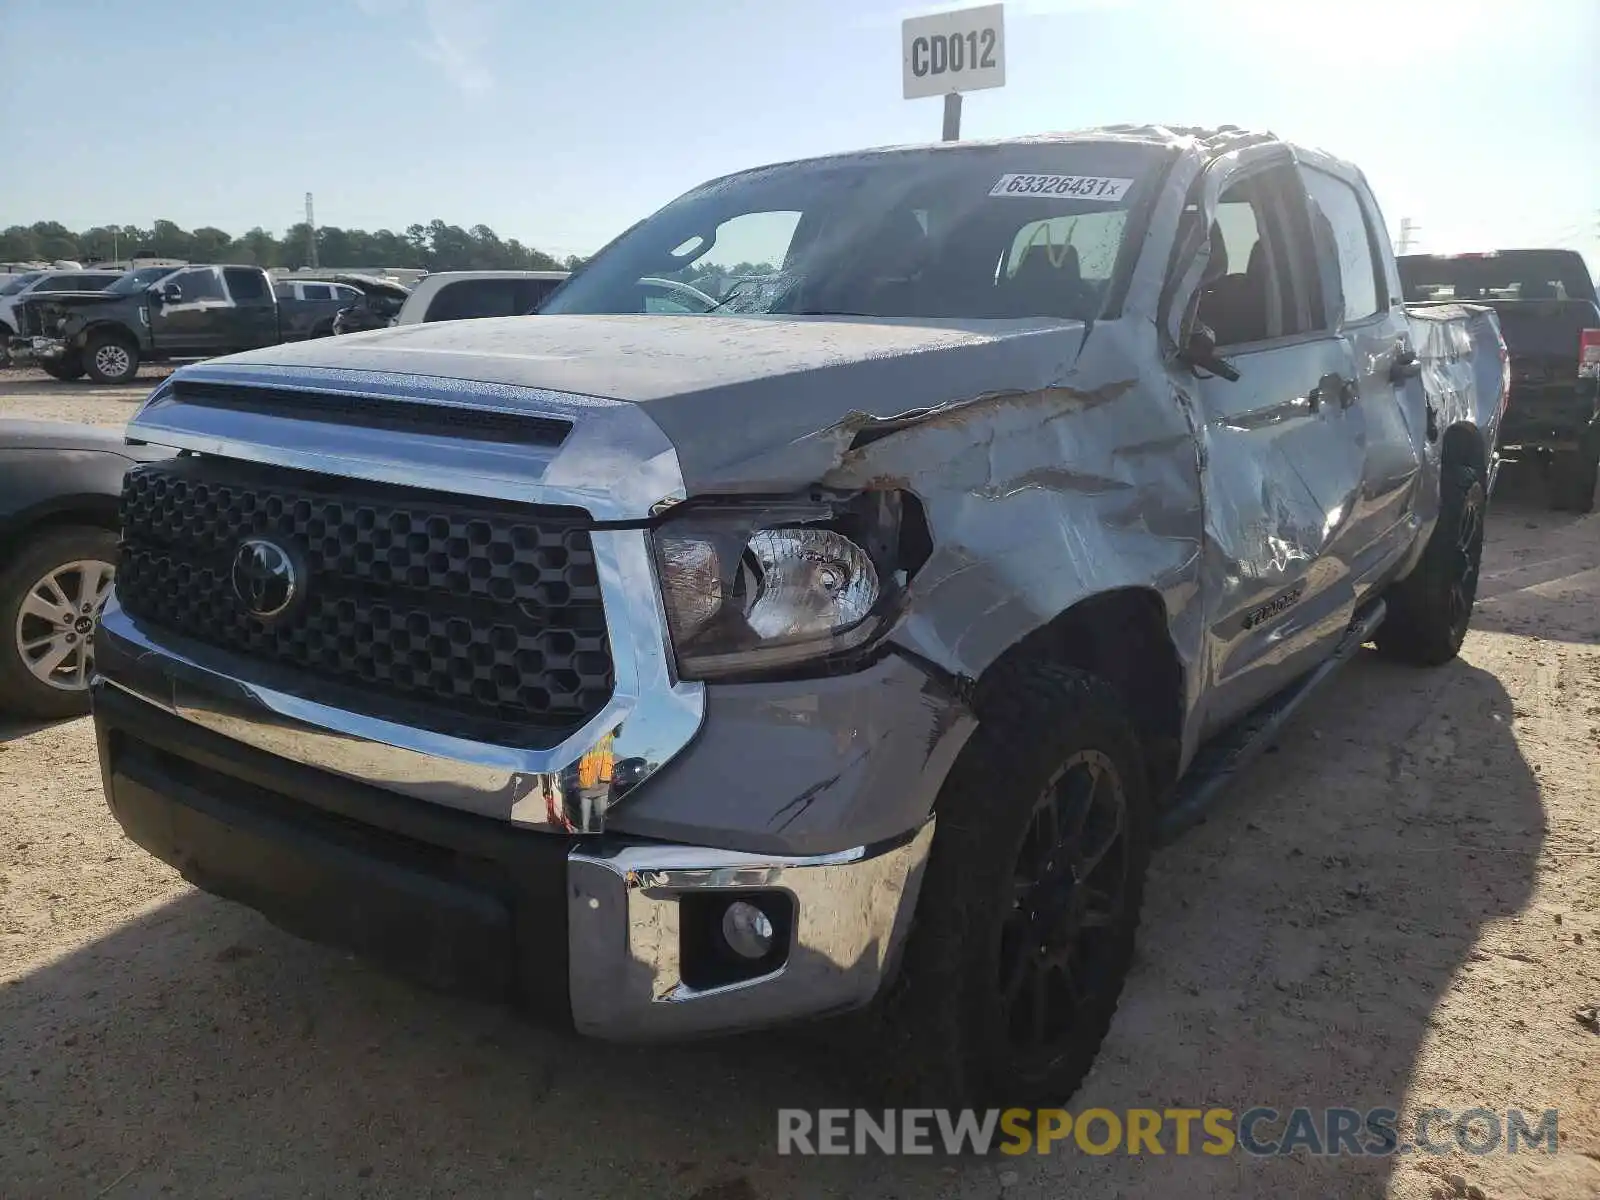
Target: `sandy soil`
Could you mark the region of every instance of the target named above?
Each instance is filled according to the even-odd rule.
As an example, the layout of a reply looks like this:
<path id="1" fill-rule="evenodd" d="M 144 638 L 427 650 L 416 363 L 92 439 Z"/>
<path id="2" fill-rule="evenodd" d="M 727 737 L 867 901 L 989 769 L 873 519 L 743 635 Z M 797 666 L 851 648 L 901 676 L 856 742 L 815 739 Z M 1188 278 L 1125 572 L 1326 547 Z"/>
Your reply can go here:
<path id="1" fill-rule="evenodd" d="M 1344 1160 L 1080 1156 L 946 1163 L 923 1159 L 784 1159 L 775 1154 L 776 1109 L 849 1103 L 839 1063 L 808 1040 L 766 1036 L 677 1048 L 615 1048 L 525 1026 L 506 1012 L 422 993 L 348 958 L 281 934 L 249 911 L 198 893 L 124 839 L 103 806 L 89 722 L 0 731 L 0 1196 L 674 1197 L 697 1200 L 809 1197 L 1356 1197 L 1590 1200 L 1600 1194 L 1600 1038 L 1574 1016 L 1600 999 L 1600 517 L 1553 516 L 1507 481 L 1490 528 L 1481 607 L 1461 660 L 1434 672 L 1396 668 L 1365 654 L 1335 680 L 1207 823 L 1156 857 L 1137 964 L 1102 1058 L 1073 1108 L 1325 1105 L 1561 1110 L 1558 1155 Z M 0 412 L 120 419 L 111 406 L 133 403 L 97 389 L 73 411 L 67 390 L 0 389 Z"/>
<path id="2" fill-rule="evenodd" d="M 69 382 L 58 381 L 38 370 L 14 367 L 0 367 L 0 419 L 17 418 L 83 422 L 100 425 L 122 425 L 129 420 L 138 406 L 160 380 L 170 374 L 170 367 L 144 367 L 133 383 L 113 386 L 96 384 L 85 379 Z"/>

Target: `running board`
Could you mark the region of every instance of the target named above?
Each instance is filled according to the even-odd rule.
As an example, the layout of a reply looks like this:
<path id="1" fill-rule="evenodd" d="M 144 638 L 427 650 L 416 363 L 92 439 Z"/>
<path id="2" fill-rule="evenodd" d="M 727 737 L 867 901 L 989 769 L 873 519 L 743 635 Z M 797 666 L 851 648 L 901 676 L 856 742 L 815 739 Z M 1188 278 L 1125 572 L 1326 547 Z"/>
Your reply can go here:
<path id="1" fill-rule="evenodd" d="M 1202 820 L 1223 795 L 1236 776 L 1270 746 L 1299 707 L 1376 632 L 1385 615 L 1385 605 L 1381 598 L 1355 618 L 1335 652 L 1316 668 L 1268 700 L 1199 750 L 1180 783 L 1170 806 L 1157 818 L 1156 843 L 1165 845 Z"/>

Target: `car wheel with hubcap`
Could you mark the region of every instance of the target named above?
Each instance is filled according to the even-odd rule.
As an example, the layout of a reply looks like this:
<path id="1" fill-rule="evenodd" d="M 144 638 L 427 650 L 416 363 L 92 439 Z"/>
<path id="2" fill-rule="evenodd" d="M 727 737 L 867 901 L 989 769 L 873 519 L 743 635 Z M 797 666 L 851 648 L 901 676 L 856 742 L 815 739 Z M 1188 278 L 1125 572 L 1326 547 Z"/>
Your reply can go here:
<path id="1" fill-rule="evenodd" d="M 139 365 L 138 351 L 125 339 L 111 334 L 97 333 L 90 336 L 84 350 L 83 359 L 85 367 L 91 378 L 100 383 L 115 384 L 128 383 L 136 377 Z"/>
<path id="2" fill-rule="evenodd" d="M 81 715 L 89 709 L 88 685 L 93 666 L 94 640 L 101 612 L 111 592 L 117 554 L 117 536 L 106 530 L 89 527 L 57 527 L 34 538 L 0 577 L 0 630 L 7 636 L 0 648 L 0 704 L 19 715 L 44 719 Z"/>

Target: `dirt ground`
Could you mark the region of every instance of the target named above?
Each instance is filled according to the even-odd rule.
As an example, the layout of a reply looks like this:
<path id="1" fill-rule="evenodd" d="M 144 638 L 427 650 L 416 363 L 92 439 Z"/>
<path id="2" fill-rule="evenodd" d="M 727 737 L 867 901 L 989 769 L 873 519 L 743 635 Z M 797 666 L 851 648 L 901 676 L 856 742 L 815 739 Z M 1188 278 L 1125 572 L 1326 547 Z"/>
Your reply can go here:
<path id="1" fill-rule="evenodd" d="M 58 381 L 39 370 L 0 366 L 0 419 L 17 418 L 83 422 L 105 425 L 120 425 L 130 419 L 139 403 L 171 369 L 163 367 L 144 367 L 132 384 L 113 386 L 99 385 L 84 379 L 72 382 Z"/>
<path id="2" fill-rule="evenodd" d="M 1459 661 L 1433 672 L 1394 667 L 1364 653 L 1317 698 L 1205 824 L 1155 858 L 1137 962 L 1109 1040 L 1073 1109 L 1277 1106 L 1560 1110 L 1558 1154 L 1347 1159 L 1054 1155 L 982 1161 L 778 1157 L 776 1109 L 850 1104 L 839 1063 L 790 1035 L 652 1049 L 605 1046 L 526 1026 L 504 1011 L 418 992 L 351 959 L 285 936 L 245 909 L 201 895 L 123 838 L 103 806 L 90 723 L 0 729 L 0 1197 L 672 1197 L 684 1200 L 778 1200 L 793 1197 L 1205 1197 L 1584 1198 L 1600 1197 L 1600 1037 L 1576 1015 L 1600 1001 L 1600 522 L 1546 512 L 1535 482 L 1508 470 L 1496 499 L 1475 626 Z M 123 421 L 142 391 L 32 385 L 15 371 L 0 377 L 0 414 Z"/>

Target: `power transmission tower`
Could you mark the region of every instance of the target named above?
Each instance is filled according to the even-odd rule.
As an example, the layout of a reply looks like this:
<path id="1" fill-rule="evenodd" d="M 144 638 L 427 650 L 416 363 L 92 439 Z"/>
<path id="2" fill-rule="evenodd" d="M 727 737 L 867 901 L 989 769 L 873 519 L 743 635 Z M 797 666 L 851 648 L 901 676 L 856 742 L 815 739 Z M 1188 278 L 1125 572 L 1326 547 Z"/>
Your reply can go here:
<path id="1" fill-rule="evenodd" d="M 313 204 L 313 195 L 309 190 L 305 195 L 305 218 L 308 231 L 308 265 L 312 268 L 318 268 L 316 229 Z"/>
<path id="2" fill-rule="evenodd" d="M 1402 217 L 1401 222 L 1399 239 L 1396 254 L 1406 254 L 1412 249 L 1417 240 L 1416 236 L 1421 227 L 1408 217 Z"/>

